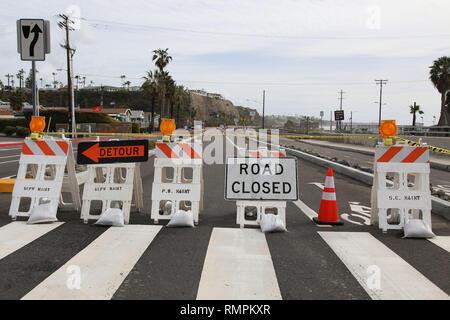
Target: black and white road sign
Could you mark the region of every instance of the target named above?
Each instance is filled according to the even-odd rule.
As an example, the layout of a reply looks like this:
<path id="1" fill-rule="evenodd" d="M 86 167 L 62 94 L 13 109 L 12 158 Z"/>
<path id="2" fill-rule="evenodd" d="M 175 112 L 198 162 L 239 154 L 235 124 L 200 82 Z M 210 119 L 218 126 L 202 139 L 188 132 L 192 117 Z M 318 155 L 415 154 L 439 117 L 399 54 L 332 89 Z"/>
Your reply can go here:
<path id="1" fill-rule="evenodd" d="M 233 158 L 231 157 L 227 159 L 226 170 L 225 200 L 275 200 L 294 201 L 298 200 L 297 159 L 284 157 L 282 158 L 269 158 L 237 157 Z"/>
<path id="2" fill-rule="evenodd" d="M 340 121 L 344 120 L 344 110 L 336 110 L 334 111 L 335 117 L 335 121 Z"/>
<path id="3" fill-rule="evenodd" d="M 45 53 L 50 53 L 50 22 L 42 19 L 21 19 L 17 21 L 17 35 L 18 51 L 21 55 L 21 60 L 28 61 L 45 61 Z"/>

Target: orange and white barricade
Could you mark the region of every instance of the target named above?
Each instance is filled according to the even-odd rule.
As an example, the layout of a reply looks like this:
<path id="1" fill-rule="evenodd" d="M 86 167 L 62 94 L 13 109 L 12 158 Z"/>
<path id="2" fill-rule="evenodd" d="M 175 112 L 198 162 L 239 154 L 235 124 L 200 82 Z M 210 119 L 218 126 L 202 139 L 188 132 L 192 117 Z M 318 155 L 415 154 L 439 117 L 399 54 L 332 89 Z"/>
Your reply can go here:
<path id="1" fill-rule="evenodd" d="M 279 215 L 285 226 L 286 224 L 286 201 L 270 200 L 237 200 L 236 205 L 237 209 L 236 214 L 236 224 L 243 228 L 247 225 L 259 225 L 262 215 L 270 213 Z M 256 150 L 249 150 L 246 154 L 247 157 L 257 158 L 266 157 L 271 157 L 275 158 L 286 157 L 286 153 L 284 149 L 276 150 L 268 150 L 267 147 L 260 147 Z"/>
<path id="2" fill-rule="evenodd" d="M 168 143 L 158 142 L 155 148 L 154 171 L 154 181 L 152 187 L 152 201 L 151 218 L 156 224 L 161 219 L 170 219 L 177 210 L 191 210 L 194 217 L 194 223 L 198 225 L 199 213 L 203 208 L 203 186 L 202 161 L 202 143 L 194 142 L 193 143 L 181 142 Z"/>
<path id="3" fill-rule="evenodd" d="M 374 171 L 374 179 L 371 194 L 371 204 L 372 208 L 371 219 L 372 224 L 378 223 L 380 229 L 385 233 L 389 229 L 402 229 L 407 221 L 411 218 L 421 219 L 431 228 L 431 194 L 429 186 L 429 176 L 430 170 L 429 151 L 425 143 L 418 147 L 410 146 L 402 141 L 393 146 L 387 146 L 380 144 L 375 148 Z M 392 183 L 387 177 L 393 177 Z"/>
<path id="4" fill-rule="evenodd" d="M 71 143 L 67 140 L 48 139 L 38 140 L 33 140 L 27 137 L 24 141 L 19 162 L 19 167 L 12 194 L 12 198 L 9 213 L 13 220 L 18 216 L 28 217 L 35 206 L 39 205 L 41 200 L 49 201 L 51 210 L 56 213 L 60 199 L 68 153 L 71 148 Z"/>

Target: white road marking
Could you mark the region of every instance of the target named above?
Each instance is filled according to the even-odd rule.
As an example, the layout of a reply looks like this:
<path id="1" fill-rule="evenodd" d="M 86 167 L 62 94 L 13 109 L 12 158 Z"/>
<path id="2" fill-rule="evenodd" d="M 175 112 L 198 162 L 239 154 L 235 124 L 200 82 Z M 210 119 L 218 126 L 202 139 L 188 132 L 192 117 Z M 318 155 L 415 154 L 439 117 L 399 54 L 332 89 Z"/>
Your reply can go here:
<path id="1" fill-rule="evenodd" d="M 440 247 L 448 252 L 450 252 L 450 236 L 437 236 L 434 238 L 427 239 L 436 245 Z"/>
<path id="2" fill-rule="evenodd" d="M 16 221 L 8 224 L 0 228 L 0 260 L 12 253 L 28 244 L 42 236 L 52 230 L 58 227 L 64 223 L 62 222 L 57 222 L 49 224 L 33 224 L 27 225 L 26 222 L 20 222 Z"/>
<path id="3" fill-rule="evenodd" d="M 18 160 L 12 160 L 8 161 L 0 162 L 0 164 L 4 164 L 8 163 L 19 162 L 19 158 Z"/>
<path id="4" fill-rule="evenodd" d="M 0 159 L 6 158 L 19 157 L 20 157 L 20 154 L 17 155 L 5 156 L 0 157 Z"/>
<path id="5" fill-rule="evenodd" d="M 98 300 L 111 299 L 114 294 L 138 260 L 153 240 L 162 227 L 161 226 L 141 225 L 127 225 L 124 227 L 111 227 L 84 249 L 75 256 L 21 299 L 47 299 L 51 300 L 70 299 L 93 299 Z M 80 289 L 70 288 L 69 282 L 74 275 L 69 272 L 72 266 L 80 269 Z"/>
<path id="6" fill-rule="evenodd" d="M 282 299 L 275 273 L 268 246 L 264 234 L 260 230 L 254 229 L 214 228 L 210 240 L 202 272 L 197 295 L 197 300 L 206 300 L 217 299 L 230 300 L 253 299 L 269 300 Z"/>
<path id="7" fill-rule="evenodd" d="M 360 284 L 367 292 L 372 299 L 379 299 L 383 300 L 388 299 L 398 300 L 403 299 L 449 299 L 448 295 L 395 253 L 370 234 L 365 232 L 318 232 L 319 234 L 331 248 L 346 266 Z M 373 275 L 371 271 L 374 267 L 378 268 L 380 277 L 379 288 L 374 287 Z"/>

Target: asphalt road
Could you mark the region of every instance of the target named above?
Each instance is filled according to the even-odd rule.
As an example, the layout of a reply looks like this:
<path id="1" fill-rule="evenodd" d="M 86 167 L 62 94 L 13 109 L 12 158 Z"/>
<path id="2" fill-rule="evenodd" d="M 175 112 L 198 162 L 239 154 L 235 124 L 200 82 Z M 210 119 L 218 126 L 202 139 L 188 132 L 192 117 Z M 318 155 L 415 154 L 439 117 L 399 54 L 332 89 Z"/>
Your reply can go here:
<path id="1" fill-rule="evenodd" d="M 319 235 L 319 231 L 362 233 L 369 234 L 411 266 L 443 292 L 450 295 L 450 255 L 448 251 L 425 239 L 401 239 L 402 232 L 392 230 L 384 234 L 377 228 L 367 224 L 370 207 L 370 188 L 349 178 L 335 174 L 336 193 L 339 213 L 345 224 L 341 226 L 317 227 L 305 213 L 305 206 L 318 213 L 322 194 L 321 184 L 325 181 L 326 169 L 298 159 L 298 179 L 300 194 L 300 202 L 287 204 L 286 218 L 288 232 L 265 235 L 282 299 L 372 299 L 367 291 L 337 254 Z M 236 229 L 236 202 L 224 200 L 224 189 L 225 169 L 223 164 L 204 164 L 203 169 L 205 182 L 204 209 L 200 214 L 199 225 L 195 228 L 163 228 L 140 257 L 113 295 L 112 299 L 196 299 L 212 232 L 218 228 Z M 77 212 L 58 212 L 58 217 L 64 224 L 5 257 L 0 260 L 0 299 L 20 299 L 109 229 L 107 228 L 83 224 Z M 132 210 L 130 225 L 150 225 L 151 192 L 154 170 L 152 158 L 141 166 L 144 191 L 144 211 L 139 213 Z M 11 194 L 0 194 L 0 227 L 10 224 L 8 213 Z M 450 237 L 450 224 L 441 218 L 433 215 L 433 230 L 438 236 Z M 1 176 L 14 175 L 17 170 L 17 161 L 0 165 Z M 1 157 L 18 155 L 21 148 L 0 149 L 0 160 L 10 159 Z M 224 139 L 224 144 L 230 145 L 229 139 Z"/>
<path id="2" fill-rule="evenodd" d="M 302 149 L 310 150 L 323 156 L 330 157 L 335 157 L 340 160 L 344 160 L 348 161 L 352 165 L 357 164 L 360 166 L 373 168 L 373 156 L 368 155 L 357 152 L 339 150 L 327 148 L 323 146 L 319 146 L 289 139 L 280 139 L 280 142 L 284 145 Z M 430 174 L 430 181 L 433 186 L 442 185 L 450 185 L 450 172 L 437 169 L 431 167 Z"/>

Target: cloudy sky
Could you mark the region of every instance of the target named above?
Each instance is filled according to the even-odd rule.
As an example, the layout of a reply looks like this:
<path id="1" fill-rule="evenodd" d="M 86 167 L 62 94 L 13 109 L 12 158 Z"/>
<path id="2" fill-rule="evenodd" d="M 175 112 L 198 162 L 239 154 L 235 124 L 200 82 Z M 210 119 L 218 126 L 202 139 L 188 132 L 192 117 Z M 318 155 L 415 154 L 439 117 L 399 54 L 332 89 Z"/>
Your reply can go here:
<path id="1" fill-rule="evenodd" d="M 322 109 L 328 119 L 330 111 L 339 107 L 338 91 L 344 90 L 343 108 L 349 113 L 352 109 L 355 122 L 378 122 L 379 87 L 375 83 L 374 79 L 389 79 L 388 85 L 383 90 L 383 119 L 395 119 L 402 124 L 410 124 L 409 105 L 415 101 L 423 107 L 425 124 L 432 125 L 435 116 L 439 119 L 440 97 L 428 79 L 429 67 L 436 58 L 450 54 L 450 0 L 228 0 L 224 1 L 202 0 L 72 0 L 20 1 L 0 0 L 0 78 L 5 84 L 7 73 L 16 73 L 19 68 L 30 69 L 30 62 L 22 62 L 16 50 L 16 20 L 22 18 L 43 18 L 51 21 L 52 52 L 44 62 L 38 62 L 37 67 L 45 83 L 50 83 L 56 68 L 65 69 L 65 51 L 59 47 L 65 33 L 57 27 L 57 14 L 66 13 L 74 17 L 76 29 L 71 35 L 72 46 L 77 50 L 74 59 L 75 74 L 82 74 L 96 85 L 121 85 L 120 75 L 125 74 L 133 85 L 140 85 L 145 71 L 153 68 L 150 51 L 157 48 L 168 48 L 173 60 L 168 68 L 176 81 L 192 89 L 201 89 L 222 94 L 235 104 L 256 107 L 261 112 L 262 91 L 266 90 L 266 114 L 296 114 L 318 116 Z M 66 77 L 63 72 L 58 72 L 58 80 L 66 83 Z"/>

